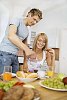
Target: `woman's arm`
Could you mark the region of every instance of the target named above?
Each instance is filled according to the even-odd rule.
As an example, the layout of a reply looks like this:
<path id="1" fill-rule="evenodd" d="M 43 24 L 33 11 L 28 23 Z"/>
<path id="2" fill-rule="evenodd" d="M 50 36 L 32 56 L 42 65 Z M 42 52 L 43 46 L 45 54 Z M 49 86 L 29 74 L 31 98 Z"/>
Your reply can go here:
<path id="1" fill-rule="evenodd" d="M 55 67 L 55 53 L 53 49 L 47 49 L 46 57 L 47 59 L 47 63 L 50 68 L 48 69 L 53 69 L 54 71 Z"/>
<path id="2" fill-rule="evenodd" d="M 24 53 L 24 57 L 23 66 L 23 71 L 25 72 L 29 71 L 28 70 L 27 58 L 25 52 L 22 53 Z"/>
<path id="3" fill-rule="evenodd" d="M 23 67 L 23 71 L 25 72 L 29 71 L 28 70 L 27 58 L 25 52 L 23 51 L 24 56 Z M 22 42 L 25 43 L 27 46 L 27 38 Z"/>

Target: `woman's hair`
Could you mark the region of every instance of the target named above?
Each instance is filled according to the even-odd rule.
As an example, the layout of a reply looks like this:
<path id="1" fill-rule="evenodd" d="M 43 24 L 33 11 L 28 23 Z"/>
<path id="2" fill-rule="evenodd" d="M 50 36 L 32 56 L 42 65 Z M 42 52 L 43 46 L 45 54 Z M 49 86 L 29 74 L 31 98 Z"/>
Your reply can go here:
<path id="1" fill-rule="evenodd" d="M 47 49 L 48 43 L 48 38 L 46 34 L 44 33 L 39 33 L 35 38 L 33 44 L 33 48 L 31 48 L 35 51 L 36 51 L 36 47 L 37 41 L 40 36 L 44 36 L 45 40 L 45 45 L 42 50 L 43 50 Z"/>
<path id="2" fill-rule="evenodd" d="M 42 19 L 42 11 L 41 11 L 38 9 L 32 8 L 34 9 L 32 9 L 27 13 L 29 14 L 30 12 L 32 17 L 33 16 L 37 15 L 39 18 L 40 19 Z"/>

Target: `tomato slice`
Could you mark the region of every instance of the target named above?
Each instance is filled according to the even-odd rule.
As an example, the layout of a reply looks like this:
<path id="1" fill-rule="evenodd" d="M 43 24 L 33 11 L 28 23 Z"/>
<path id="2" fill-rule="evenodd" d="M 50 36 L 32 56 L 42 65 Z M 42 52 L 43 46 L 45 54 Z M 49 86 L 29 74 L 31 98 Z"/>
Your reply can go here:
<path id="1" fill-rule="evenodd" d="M 26 83 L 22 82 L 17 82 L 12 86 L 23 85 Z"/>

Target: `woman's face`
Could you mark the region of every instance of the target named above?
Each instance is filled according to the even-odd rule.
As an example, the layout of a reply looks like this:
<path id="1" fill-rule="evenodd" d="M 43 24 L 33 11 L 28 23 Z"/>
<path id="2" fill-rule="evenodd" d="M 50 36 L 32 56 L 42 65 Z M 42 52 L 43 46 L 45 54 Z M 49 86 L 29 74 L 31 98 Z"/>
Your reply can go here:
<path id="1" fill-rule="evenodd" d="M 44 48 L 45 44 L 45 37 L 43 36 L 39 36 L 37 42 L 36 47 L 41 50 Z"/>

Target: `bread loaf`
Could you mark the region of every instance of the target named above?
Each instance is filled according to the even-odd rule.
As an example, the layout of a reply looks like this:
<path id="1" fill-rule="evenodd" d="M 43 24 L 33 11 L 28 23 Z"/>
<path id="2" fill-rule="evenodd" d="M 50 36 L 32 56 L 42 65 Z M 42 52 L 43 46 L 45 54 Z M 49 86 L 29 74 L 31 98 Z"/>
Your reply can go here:
<path id="1" fill-rule="evenodd" d="M 22 71 L 17 71 L 16 74 L 18 77 L 25 78 L 37 78 L 38 76 L 38 74 L 36 73 L 25 73 Z"/>
<path id="2" fill-rule="evenodd" d="M 24 73 L 25 75 L 25 79 L 28 75 L 28 73 Z"/>
<path id="3" fill-rule="evenodd" d="M 25 78 L 37 78 L 38 76 L 38 74 L 36 73 L 32 73 L 30 74 Z"/>
<path id="4" fill-rule="evenodd" d="M 20 77 L 25 78 L 25 73 L 22 71 L 17 71 L 16 74 L 19 78 Z"/>

